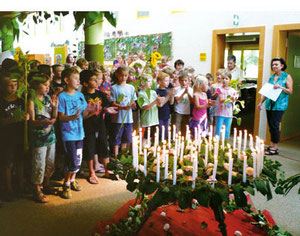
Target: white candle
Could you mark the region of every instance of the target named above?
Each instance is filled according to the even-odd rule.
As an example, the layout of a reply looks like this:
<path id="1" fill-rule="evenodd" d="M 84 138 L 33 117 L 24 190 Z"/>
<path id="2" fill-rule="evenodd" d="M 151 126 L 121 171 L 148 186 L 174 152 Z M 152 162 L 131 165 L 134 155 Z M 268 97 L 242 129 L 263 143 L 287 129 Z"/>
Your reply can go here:
<path id="1" fill-rule="evenodd" d="M 232 175 L 233 161 L 232 155 L 232 151 L 230 148 L 229 153 L 229 166 L 228 181 L 228 185 L 230 188 L 232 181 Z"/>
<path id="2" fill-rule="evenodd" d="M 178 156 L 177 149 L 177 145 L 179 145 L 178 139 L 176 135 L 175 141 L 174 154 L 174 156 L 178 157 L 176 156 Z"/>
<path id="3" fill-rule="evenodd" d="M 246 178 L 247 164 L 247 156 L 245 152 L 243 152 L 244 157 L 243 166 L 243 182 L 245 183 L 246 182 Z"/>
<path id="4" fill-rule="evenodd" d="M 197 145 L 198 135 L 198 130 L 196 126 L 194 129 L 194 140 L 196 141 L 196 145 Z"/>
<path id="5" fill-rule="evenodd" d="M 150 137 L 150 127 L 148 127 L 147 132 L 147 142 L 149 148 L 151 144 Z"/>
<path id="6" fill-rule="evenodd" d="M 166 151 L 166 145 L 164 140 L 163 142 L 163 155 L 162 153 L 163 166 L 165 165 Z"/>
<path id="7" fill-rule="evenodd" d="M 142 128 L 140 128 L 139 131 L 139 145 L 140 143 L 139 148 L 139 153 L 142 153 Z"/>
<path id="8" fill-rule="evenodd" d="M 207 140 L 205 137 L 205 168 L 207 166 L 208 160 L 208 147 Z"/>
<path id="9" fill-rule="evenodd" d="M 195 184 L 197 176 L 198 164 L 197 151 L 194 155 L 193 166 L 193 173 L 192 177 L 193 183 L 192 188 L 195 188 Z"/>
<path id="10" fill-rule="evenodd" d="M 173 185 L 176 185 L 177 173 L 177 156 L 174 156 L 173 167 Z"/>
<path id="11" fill-rule="evenodd" d="M 214 144 L 214 156 L 217 156 L 218 158 L 219 141 L 219 137 L 217 134 L 214 138 L 215 143 Z"/>
<path id="12" fill-rule="evenodd" d="M 158 144 L 157 143 L 157 135 L 159 134 L 155 133 L 154 140 L 154 149 L 153 156 L 156 157 L 156 149 Z"/>
<path id="13" fill-rule="evenodd" d="M 264 142 L 262 142 L 261 147 L 261 160 L 260 160 L 261 162 L 260 167 L 260 171 L 259 172 L 261 175 L 264 163 Z"/>
<path id="14" fill-rule="evenodd" d="M 147 175 L 147 150 L 148 149 L 144 148 L 144 173 L 146 177 Z"/>
<path id="15" fill-rule="evenodd" d="M 253 178 L 256 178 L 257 168 L 257 157 L 256 159 L 257 156 L 254 149 L 252 149 L 252 153 L 253 163 Z"/>
<path id="16" fill-rule="evenodd" d="M 202 140 L 203 139 L 199 138 L 198 145 L 198 153 L 202 152 L 201 151 L 201 148 Z"/>
<path id="17" fill-rule="evenodd" d="M 216 174 L 217 170 L 218 160 L 216 157 L 214 160 L 214 161 L 213 177 L 212 178 L 213 181 L 212 186 L 214 189 L 214 187 L 216 180 Z"/>
<path id="18" fill-rule="evenodd" d="M 237 130 L 238 129 L 234 128 L 234 132 L 233 143 L 233 150 L 237 149 L 236 148 L 236 140 L 237 134 Z"/>
<path id="19" fill-rule="evenodd" d="M 180 161 L 184 160 L 183 159 L 184 149 L 184 139 L 182 136 L 181 148 L 180 152 L 181 150 L 180 155 Z"/>
<path id="20" fill-rule="evenodd" d="M 162 130 L 161 141 L 162 143 L 165 139 L 165 126 L 162 126 Z"/>
<path id="21" fill-rule="evenodd" d="M 175 124 L 174 126 L 173 124 L 173 140 L 175 140 L 176 128 Z"/>
<path id="22" fill-rule="evenodd" d="M 158 147 L 157 154 L 157 162 L 156 177 L 156 182 L 159 182 L 160 180 L 160 147 Z"/>
<path id="23" fill-rule="evenodd" d="M 171 128 L 169 125 L 168 130 L 168 147 L 170 150 L 171 146 Z"/>
<path id="24" fill-rule="evenodd" d="M 246 149 L 247 143 L 247 130 L 244 130 L 244 140 L 243 151 L 247 150 Z"/>
<path id="25" fill-rule="evenodd" d="M 167 154 L 165 154 L 165 166 L 164 179 L 168 179 L 168 165 L 169 155 Z"/>
<path id="26" fill-rule="evenodd" d="M 250 133 L 249 135 L 249 148 L 252 149 L 253 149 L 253 137 Z"/>
<path id="27" fill-rule="evenodd" d="M 240 129 L 239 133 L 238 142 L 238 158 L 241 159 L 241 150 L 242 136 L 242 132 Z"/>
<path id="28" fill-rule="evenodd" d="M 259 147 L 260 139 L 257 135 L 256 138 L 256 146 L 255 144 L 256 151 Z"/>
<path id="29" fill-rule="evenodd" d="M 256 149 L 257 154 L 256 157 L 256 176 L 259 177 L 260 175 L 260 170 L 261 160 L 260 162 L 261 158 L 261 150 L 259 146 L 261 145 L 259 145 Z"/>
<path id="30" fill-rule="evenodd" d="M 225 148 L 225 127 L 223 124 L 221 132 L 222 146 L 223 151 Z"/>

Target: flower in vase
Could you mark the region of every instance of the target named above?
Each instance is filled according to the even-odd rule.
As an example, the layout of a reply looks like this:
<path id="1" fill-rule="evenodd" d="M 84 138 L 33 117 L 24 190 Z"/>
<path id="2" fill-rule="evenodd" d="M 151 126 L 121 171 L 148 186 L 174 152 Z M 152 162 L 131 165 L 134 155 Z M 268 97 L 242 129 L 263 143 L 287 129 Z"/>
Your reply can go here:
<path id="1" fill-rule="evenodd" d="M 241 160 L 244 160 L 244 156 L 245 155 L 241 154 Z"/>
<path id="2" fill-rule="evenodd" d="M 232 171 L 232 176 L 235 176 L 233 177 L 237 176 L 238 172 Z"/>
<path id="3" fill-rule="evenodd" d="M 177 175 L 183 175 L 184 173 L 182 169 L 178 169 L 177 171 Z"/>
<path id="4" fill-rule="evenodd" d="M 154 159 L 153 164 L 157 164 L 157 159 L 158 158 Z M 161 157 L 160 159 L 160 163 L 164 162 L 163 161 Z"/>
<path id="5" fill-rule="evenodd" d="M 225 170 L 229 171 L 229 163 L 224 163 L 223 166 Z"/>
<path id="6" fill-rule="evenodd" d="M 253 174 L 253 168 L 251 167 L 247 167 L 246 172 L 247 175 L 252 176 Z"/>
<path id="7" fill-rule="evenodd" d="M 152 169 L 155 173 L 157 170 L 157 166 L 156 165 L 152 167 L 154 168 Z"/>

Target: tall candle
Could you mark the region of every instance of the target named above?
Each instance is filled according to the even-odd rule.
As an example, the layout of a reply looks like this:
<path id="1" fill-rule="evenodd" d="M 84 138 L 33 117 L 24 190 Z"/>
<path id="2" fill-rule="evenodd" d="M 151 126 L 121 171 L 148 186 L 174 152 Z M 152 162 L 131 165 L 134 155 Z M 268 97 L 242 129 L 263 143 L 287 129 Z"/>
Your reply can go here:
<path id="1" fill-rule="evenodd" d="M 146 177 L 147 175 L 147 150 L 148 149 L 144 148 L 144 173 Z"/>
<path id="2" fill-rule="evenodd" d="M 175 142 L 174 151 L 174 156 L 178 156 L 177 149 L 177 145 L 179 145 L 178 139 L 176 134 Z"/>
<path id="3" fill-rule="evenodd" d="M 234 132 L 233 143 L 233 150 L 237 149 L 236 148 L 236 140 L 237 134 L 237 130 L 238 129 L 234 128 Z"/>
<path id="4" fill-rule="evenodd" d="M 262 173 L 263 166 L 264 164 L 264 142 L 262 142 L 261 147 L 261 161 L 260 159 L 261 163 L 260 168 L 260 172 L 258 173 Z"/>
<path id="5" fill-rule="evenodd" d="M 168 130 L 168 147 L 170 150 L 171 146 L 171 128 L 169 125 Z"/>
<path id="6" fill-rule="evenodd" d="M 140 143 L 139 148 L 139 153 L 142 153 L 142 128 L 140 128 L 139 131 L 139 140 L 140 142 L 139 145 Z"/>
<path id="7" fill-rule="evenodd" d="M 157 135 L 159 134 L 155 133 L 154 140 L 154 151 L 153 156 L 156 157 L 156 149 L 158 144 L 157 141 Z"/>
<path id="8" fill-rule="evenodd" d="M 165 165 L 166 153 L 166 145 L 164 140 L 163 142 L 163 154 L 162 155 L 163 165 Z"/>
<path id="9" fill-rule="evenodd" d="M 205 168 L 207 166 L 208 160 L 208 145 L 206 137 L 205 139 Z"/>
<path id="10" fill-rule="evenodd" d="M 211 143 L 212 145 L 212 139 L 213 127 L 214 126 L 210 125 L 209 139 L 209 151 L 211 151 L 212 147 Z"/>
<path id="11" fill-rule="evenodd" d="M 215 140 L 214 149 L 214 156 L 218 156 L 219 142 L 219 137 L 217 134 L 214 139 Z"/>
<path id="12" fill-rule="evenodd" d="M 244 157 L 243 166 L 243 182 L 245 183 L 246 182 L 246 178 L 247 164 L 247 156 L 245 152 L 243 152 Z"/>
<path id="13" fill-rule="evenodd" d="M 162 143 L 165 139 L 165 126 L 162 126 L 162 130 L 161 141 Z"/>
<path id="14" fill-rule="evenodd" d="M 189 128 L 188 130 L 188 125 L 186 125 L 186 134 L 185 139 L 188 140 L 188 132 Z"/>
<path id="15" fill-rule="evenodd" d="M 150 127 L 148 127 L 147 132 L 148 130 L 147 137 L 147 142 L 149 148 L 151 144 L 150 139 Z"/>
<path id="16" fill-rule="evenodd" d="M 241 150 L 242 136 L 242 132 L 240 129 L 239 133 L 238 142 L 238 158 L 241 159 Z"/>
<path id="17" fill-rule="evenodd" d="M 253 163 L 253 178 L 256 178 L 257 170 L 257 156 L 254 149 L 252 149 L 252 153 Z"/>
<path id="18" fill-rule="evenodd" d="M 193 180 L 192 188 L 195 188 L 195 184 L 197 176 L 198 164 L 197 155 L 197 151 L 194 155 L 193 164 L 193 169 L 192 182 Z"/>
<path id="19" fill-rule="evenodd" d="M 257 154 L 256 157 L 256 176 L 259 177 L 260 175 L 260 170 L 261 160 L 260 162 L 261 158 L 261 152 L 260 143 L 256 149 Z"/>
<path id="20" fill-rule="evenodd" d="M 247 150 L 246 149 L 247 143 L 247 130 L 244 130 L 244 140 L 243 151 Z"/>
<path id="21" fill-rule="evenodd" d="M 165 154 L 165 168 L 164 175 L 164 179 L 168 179 L 168 167 L 169 155 L 167 154 Z"/>
<path id="22" fill-rule="evenodd" d="M 173 185 L 176 185 L 177 173 L 177 156 L 174 156 L 173 165 Z"/>
<path id="23" fill-rule="evenodd" d="M 221 132 L 222 146 L 223 151 L 225 148 L 225 127 L 223 124 Z"/>
<path id="24" fill-rule="evenodd" d="M 159 182 L 160 180 L 160 147 L 158 147 L 157 154 L 157 162 L 156 177 L 156 182 Z"/>
<path id="25" fill-rule="evenodd" d="M 194 129 L 194 140 L 196 141 L 196 145 L 197 145 L 198 135 L 198 130 L 196 126 Z"/>
<path id="26" fill-rule="evenodd" d="M 173 124 L 173 140 L 175 140 L 176 128 L 175 124 L 174 126 Z"/>
<path id="27" fill-rule="evenodd" d="M 213 189 L 216 181 L 216 174 L 217 170 L 218 160 L 216 157 L 214 160 L 214 161 L 213 178 L 212 176 L 213 183 L 212 185 Z"/>
<path id="28" fill-rule="evenodd" d="M 198 152 L 200 153 L 201 152 L 201 148 L 202 140 L 203 139 L 199 138 L 198 145 Z"/>
<path id="29" fill-rule="evenodd" d="M 228 181 L 228 185 L 230 188 L 232 181 L 232 175 L 233 161 L 232 155 L 232 151 L 230 148 L 229 153 L 229 166 Z"/>
<path id="30" fill-rule="evenodd" d="M 250 133 L 249 135 L 249 148 L 252 149 L 253 149 L 253 137 Z"/>
<path id="31" fill-rule="evenodd" d="M 183 159 L 184 149 L 184 138 L 182 137 L 181 147 L 180 154 L 180 161 L 184 160 Z"/>

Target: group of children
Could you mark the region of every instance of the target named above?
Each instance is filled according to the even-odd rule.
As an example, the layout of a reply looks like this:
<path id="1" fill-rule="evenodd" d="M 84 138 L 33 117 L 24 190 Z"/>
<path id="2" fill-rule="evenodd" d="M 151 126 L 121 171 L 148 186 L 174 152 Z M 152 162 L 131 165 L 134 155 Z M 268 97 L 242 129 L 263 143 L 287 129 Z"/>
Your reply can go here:
<path id="1" fill-rule="evenodd" d="M 146 129 L 150 126 L 152 139 L 157 125 L 161 135 L 168 138 L 168 127 L 171 123 L 176 125 L 177 132 L 185 133 L 187 126 L 191 129 L 192 136 L 195 127 L 200 127 L 203 135 L 207 133 L 209 124 L 215 124 L 215 134 L 219 135 L 223 124 L 226 128 L 226 138 L 229 138 L 232 119 L 232 105 L 237 97 L 236 91 L 228 85 L 232 76 L 221 69 L 217 71 L 215 84 L 212 74 L 194 76 L 194 69 L 190 67 L 184 68 L 183 60 L 177 60 L 174 65 L 175 69 L 165 63 L 163 67 L 141 74 L 140 63 L 134 63 L 130 66 L 120 65 L 111 71 L 95 62 L 89 62 L 84 59 L 78 59 L 77 67 L 58 65 L 37 65 L 28 76 L 30 88 L 34 90 L 34 96 L 29 96 L 28 103 L 28 113 L 22 113 L 22 119 L 15 120 L 17 108 L 24 112 L 24 99 L 18 97 L 16 92 L 21 83 L 12 78 L 9 69 L 15 62 L 3 63 L 1 70 L 0 128 L 2 154 L 1 159 L 5 168 L 3 182 L 8 200 L 13 199 L 12 173 L 13 163 L 20 167 L 18 173 L 20 190 L 24 185 L 22 162 L 24 134 L 24 122 L 28 121 L 29 127 L 31 166 L 31 182 L 34 187 L 33 192 L 34 200 L 43 203 L 50 201 L 46 195 L 52 191 L 50 180 L 55 168 L 55 159 L 62 148 L 64 156 L 64 176 L 62 196 L 67 199 L 72 197 L 72 190 L 78 191 L 82 189 L 76 180 L 76 175 L 81 167 L 82 159 L 87 161 L 89 173 L 88 181 L 93 184 L 99 183 L 96 173 L 99 164 L 98 157 L 102 161 L 105 170 L 104 177 L 118 179 L 107 168 L 110 156 L 117 158 L 120 149 L 129 148 L 132 141 L 132 130 L 141 127 L 144 134 L 144 143 L 146 139 Z M 140 80 L 139 86 L 129 84 Z"/>

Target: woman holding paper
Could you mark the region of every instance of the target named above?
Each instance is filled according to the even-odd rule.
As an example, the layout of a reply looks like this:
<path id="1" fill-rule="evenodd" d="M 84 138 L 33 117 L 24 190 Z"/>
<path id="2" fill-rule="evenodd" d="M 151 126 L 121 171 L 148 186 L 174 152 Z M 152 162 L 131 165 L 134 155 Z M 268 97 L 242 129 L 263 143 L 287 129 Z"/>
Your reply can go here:
<path id="1" fill-rule="evenodd" d="M 291 95 L 293 91 L 293 80 L 291 76 L 287 73 L 285 71 L 287 67 L 285 60 L 282 58 L 274 58 L 271 62 L 271 67 L 274 73 L 269 79 L 268 83 L 273 84 L 275 89 L 280 89 L 282 90 L 279 96 L 276 101 L 274 101 L 262 95 L 260 103 L 258 105 L 258 110 L 261 110 L 261 107 L 264 101 L 265 103 L 265 107 L 267 114 L 267 119 L 271 136 L 272 146 L 268 147 L 265 152 L 266 155 L 277 155 L 278 153 L 279 131 L 279 127 L 283 113 L 287 109 L 288 103 L 289 95 Z"/>

